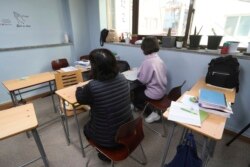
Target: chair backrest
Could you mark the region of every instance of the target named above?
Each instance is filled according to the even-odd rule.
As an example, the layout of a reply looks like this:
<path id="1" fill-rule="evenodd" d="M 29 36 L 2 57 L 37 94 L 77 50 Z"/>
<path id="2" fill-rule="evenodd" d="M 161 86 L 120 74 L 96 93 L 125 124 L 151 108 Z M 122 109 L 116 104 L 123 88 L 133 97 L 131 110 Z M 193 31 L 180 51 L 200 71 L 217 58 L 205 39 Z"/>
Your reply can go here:
<path id="1" fill-rule="evenodd" d="M 133 152 L 143 139 L 144 138 L 144 134 L 142 124 L 142 116 L 138 116 L 137 118 L 120 126 L 116 134 L 116 135 L 115 139 L 117 143 L 124 145 L 128 149 L 129 153 Z"/>
<path id="2" fill-rule="evenodd" d="M 74 70 L 76 71 L 62 72 L 57 72 L 55 75 L 56 86 L 58 90 L 63 88 L 66 87 L 77 84 L 81 82 L 83 82 L 82 74 L 80 70 Z"/>
<path id="3" fill-rule="evenodd" d="M 52 60 L 51 63 L 52 69 L 55 70 L 59 70 L 61 68 L 68 67 L 69 65 L 69 64 L 66 58 L 64 58 L 62 59 Z"/>
<path id="4" fill-rule="evenodd" d="M 89 55 L 82 55 L 84 56 L 80 56 L 80 60 L 89 60 Z"/>
<path id="5" fill-rule="evenodd" d="M 179 86 L 175 87 L 171 89 L 167 96 L 168 98 L 169 99 L 173 101 L 176 101 L 181 95 L 181 90 L 183 86 L 186 82 L 186 80 Z"/>
<path id="6" fill-rule="evenodd" d="M 124 72 L 125 71 L 130 70 L 130 66 L 127 61 L 121 60 L 117 60 L 117 65 L 120 72 Z"/>

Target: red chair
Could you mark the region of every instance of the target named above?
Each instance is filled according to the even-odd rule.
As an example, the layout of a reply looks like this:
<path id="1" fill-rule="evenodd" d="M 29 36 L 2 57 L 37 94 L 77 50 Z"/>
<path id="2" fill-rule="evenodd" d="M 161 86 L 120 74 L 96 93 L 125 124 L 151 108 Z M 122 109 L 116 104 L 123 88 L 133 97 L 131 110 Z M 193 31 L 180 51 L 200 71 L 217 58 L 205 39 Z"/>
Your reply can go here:
<path id="1" fill-rule="evenodd" d="M 89 60 L 89 55 L 82 55 L 84 56 L 80 56 L 80 60 Z"/>
<path id="2" fill-rule="evenodd" d="M 181 89 L 186 82 L 185 80 L 180 86 L 175 87 L 170 90 L 170 92 L 161 99 L 159 100 L 148 100 L 144 108 L 144 112 L 146 108 L 150 105 L 154 108 L 158 110 L 160 110 L 160 114 L 163 128 L 163 132 L 162 134 L 149 126 L 146 123 L 145 125 L 151 130 L 159 134 L 163 137 L 167 136 L 166 135 L 166 131 L 165 122 L 163 118 L 163 111 L 164 113 L 171 104 L 171 101 L 177 101 L 180 96 L 181 96 Z"/>
<path id="3" fill-rule="evenodd" d="M 114 166 L 114 162 L 121 161 L 125 159 L 129 156 L 134 160 L 139 163 L 143 165 L 147 164 L 147 160 L 143 149 L 141 145 L 141 141 L 143 140 L 144 136 L 144 134 L 142 126 L 142 118 L 143 117 L 139 116 L 137 118 L 120 126 L 120 127 L 117 132 L 115 139 L 117 143 L 121 144 L 121 146 L 115 149 L 111 149 L 98 146 L 93 140 L 89 139 L 88 141 L 90 144 L 92 146 L 111 160 L 111 166 L 113 167 Z M 144 161 L 141 161 L 136 159 L 130 155 L 137 147 L 139 144 L 143 155 Z"/>
<path id="4" fill-rule="evenodd" d="M 61 58 L 63 59 L 52 60 L 51 63 L 52 68 L 55 72 L 55 70 L 59 70 L 61 68 L 68 67 L 69 65 L 69 64 L 66 58 Z"/>

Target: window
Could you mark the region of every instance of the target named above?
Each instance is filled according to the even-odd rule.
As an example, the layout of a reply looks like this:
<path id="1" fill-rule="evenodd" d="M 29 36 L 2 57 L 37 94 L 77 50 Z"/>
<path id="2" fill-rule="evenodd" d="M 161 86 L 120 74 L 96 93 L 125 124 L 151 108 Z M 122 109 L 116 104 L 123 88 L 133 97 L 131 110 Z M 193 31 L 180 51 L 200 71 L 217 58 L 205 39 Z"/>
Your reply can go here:
<path id="1" fill-rule="evenodd" d="M 155 35 L 159 36 L 167 34 L 169 28 L 172 28 L 172 36 L 181 36 L 193 34 L 195 29 L 200 30 L 200 36 L 202 34 L 201 45 L 207 45 L 207 41 L 208 35 L 213 35 L 214 31 L 218 35 L 222 35 L 223 37 L 221 45 L 226 41 L 240 41 L 240 47 L 247 47 L 248 43 L 250 40 L 250 0 L 184 0 L 106 0 L 107 3 L 108 29 L 116 29 L 119 33 L 128 32 L 132 33 L 132 27 L 134 32 L 140 35 Z M 133 17 L 138 17 L 136 22 L 133 21 Z M 193 6 L 193 9 L 189 7 Z M 136 31 L 134 31 L 135 26 Z M 194 4 L 190 5 L 190 3 Z"/>
<path id="2" fill-rule="evenodd" d="M 170 35 L 177 36 L 183 36 L 185 35 L 185 31 L 188 12 L 189 2 L 190 4 L 189 0 L 142 0 L 140 1 L 139 2 L 139 15 L 138 34 L 145 35 L 167 35 L 168 29 L 171 28 L 172 30 L 172 34 Z"/>
<path id="3" fill-rule="evenodd" d="M 226 41 L 240 41 L 239 47 L 247 47 L 248 43 L 250 40 L 250 0 L 208 0 L 210 1 L 202 0 L 195 0 L 194 6 L 195 12 L 194 11 L 193 21 L 191 25 L 191 34 L 193 34 L 195 26 L 199 29 L 202 27 L 200 34 L 202 37 L 200 45 L 207 45 L 207 35 L 213 35 L 212 28 L 217 35 L 222 35 L 223 37 L 221 45 Z"/>
<path id="4" fill-rule="evenodd" d="M 107 10 L 107 28 L 110 29 L 114 29 L 119 33 L 125 33 L 132 32 L 132 4 L 133 0 L 106 0 Z"/>

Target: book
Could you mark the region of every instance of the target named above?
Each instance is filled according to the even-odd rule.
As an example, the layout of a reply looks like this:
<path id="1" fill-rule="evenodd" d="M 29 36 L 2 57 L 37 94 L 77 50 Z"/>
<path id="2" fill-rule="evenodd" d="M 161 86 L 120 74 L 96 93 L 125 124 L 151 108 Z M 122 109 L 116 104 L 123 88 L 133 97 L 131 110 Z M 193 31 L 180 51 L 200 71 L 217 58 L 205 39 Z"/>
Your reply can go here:
<path id="1" fill-rule="evenodd" d="M 196 109 L 191 107 L 191 106 L 186 105 L 180 102 L 176 102 L 172 101 L 170 107 L 169 111 L 168 120 L 177 121 L 177 122 L 186 123 L 192 125 L 199 126 L 200 128 L 201 124 L 200 114 L 199 110 Z"/>
<path id="2" fill-rule="evenodd" d="M 199 104 L 200 110 L 205 112 L 214 114 L 229 118 L 230 118 L 230 115 L 233 114 L 232 107 L 231 109 L 231 104 L 228 102 L 226 102 L 226 99 L 224 94 L 213 90 L 205 89 L 201 89 L 200 91 Z"/>
<path id="3" fill-rule="evenodd" d="M 230 118 L 230 115 L 232 114 L 223 111 L 211 109 L 205 108 L 200 107 L 200 111 L 208 113 L 210 113 L 214 114 L 228 118 Z"/>
<path id="4" fill-rule="evenodd" d="M 202 88 L 204 89 L 200 89 L 199 96 L 199 103 L 200 107 L 213 109 L 213 108 L 218 110 L 222 109 L 226 109 L 227 108 L 226 99 L 224 93 L 219 92 L 217 91 L 206 89 Z"/>

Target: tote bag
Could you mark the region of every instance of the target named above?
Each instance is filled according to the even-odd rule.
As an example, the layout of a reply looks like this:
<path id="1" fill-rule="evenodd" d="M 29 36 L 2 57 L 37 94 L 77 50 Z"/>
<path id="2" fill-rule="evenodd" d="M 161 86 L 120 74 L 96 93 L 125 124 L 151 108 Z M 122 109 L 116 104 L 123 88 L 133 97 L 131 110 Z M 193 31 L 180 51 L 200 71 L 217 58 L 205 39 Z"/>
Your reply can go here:
<path id="1" fill-rule="evenodd" d="M 198 157 L 197 152 L 196 145 L 193 134 L 192 133 L 188 133 L 185 138 L 182 144 L 178 145 L 177 148 L 177 152 L 175 156 L 171 162 L 167 164 L 164 165 L 164 167 L 201 167 L 202 165 L 202 160 Z"/>

